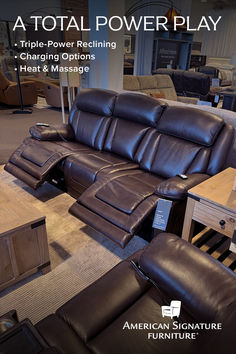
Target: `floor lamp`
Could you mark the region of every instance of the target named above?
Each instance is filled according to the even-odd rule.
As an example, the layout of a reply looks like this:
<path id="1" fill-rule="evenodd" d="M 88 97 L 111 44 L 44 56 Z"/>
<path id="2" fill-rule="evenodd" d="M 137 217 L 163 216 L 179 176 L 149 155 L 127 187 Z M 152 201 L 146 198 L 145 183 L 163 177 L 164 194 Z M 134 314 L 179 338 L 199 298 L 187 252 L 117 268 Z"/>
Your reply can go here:
<path id="1" fill-rule="evenodd" d="M 13 52 L 14 60 L 14 68 L 16 72 L 16 76 L 18 91 L 19 98 L 20 104 L 20 109 L 17 109 L 13 111 L 13 114 L 32 114 L 32 109 L 25 109 L 23 104 L 23 100 L 21 87 L 20 80 L 18 64 L 17 60 L 17 56 L 15 55 L 16 51 L 16 49 L 12 47 L 12 45 L 10 33 L 9 23 L 8 21 L 6 22 L 7 28 L 7 33 L 9 45 L 10 50 Z"/>
<path id="2" fill-rule="evenodd" d="M 125 16 L 128 17 L 132 16 L 133 14 L 139 10 L 152 6 L 157 6 L 169 9 L 165 16 L 167 17 L 168 21 L 173 23 L 174 17 L 174 16 L 178 16 L 180 14 L 176 11 L 178 10 L 179 12 L 181 11 L 178 7 L 174 6 L 173 1 L 171 0 L 164 1 L 154 0 L 146 1 L 146 2 L 142 0 L 138 0 L 130 6 L 130 8 L 126 11 Z"/>

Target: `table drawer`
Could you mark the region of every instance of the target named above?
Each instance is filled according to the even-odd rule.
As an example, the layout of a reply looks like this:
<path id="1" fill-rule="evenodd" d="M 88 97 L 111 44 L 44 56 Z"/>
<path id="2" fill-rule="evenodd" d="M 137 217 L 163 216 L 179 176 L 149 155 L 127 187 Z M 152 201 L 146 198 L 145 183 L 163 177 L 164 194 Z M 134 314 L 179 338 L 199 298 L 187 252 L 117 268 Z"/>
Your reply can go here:
<path id="1" fill-rule="evenodd" d="M 193 214 L 193 219 L 219 232 L 231 238 L 232 238 L 234 230 L 236 227 L 236 216 L 230 215 L 227 211 L 223 210 L 221 211 L 210 206 L 196 201 L 195 204 Z M 225 222 L 223 226 L 224 227 L 221 227 L 220 222 Z"/>

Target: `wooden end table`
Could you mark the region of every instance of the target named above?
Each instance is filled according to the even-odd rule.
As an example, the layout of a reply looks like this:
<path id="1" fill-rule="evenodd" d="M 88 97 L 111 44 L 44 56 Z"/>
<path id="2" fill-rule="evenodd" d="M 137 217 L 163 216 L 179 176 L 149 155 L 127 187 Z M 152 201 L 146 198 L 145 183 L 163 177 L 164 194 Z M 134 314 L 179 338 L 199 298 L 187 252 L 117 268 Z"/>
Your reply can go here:
<path id="1" fill-rule="evenodd" d="M 0 259 L 0 291 L 26 277 L 41 270 L 44 274 L 50 271 L 50 263 L 46 230 L 45 217 L 35 208 L 28 202 L 19 197 L 17 193 L 0 181 Z"/>
<path id="2" fill-rule="evenodd" d="M 194 220 L 225 235 L 232 239 L 230 250 L 236 253 L 236 191 L 232 190 L 235 182 L 236 174 L 236 169 L 228 168 L 227 169 L 212 177 L 189 190 L 182 235 L 182 238 L 187 241 L 191 242 L 193 236 Z"/>

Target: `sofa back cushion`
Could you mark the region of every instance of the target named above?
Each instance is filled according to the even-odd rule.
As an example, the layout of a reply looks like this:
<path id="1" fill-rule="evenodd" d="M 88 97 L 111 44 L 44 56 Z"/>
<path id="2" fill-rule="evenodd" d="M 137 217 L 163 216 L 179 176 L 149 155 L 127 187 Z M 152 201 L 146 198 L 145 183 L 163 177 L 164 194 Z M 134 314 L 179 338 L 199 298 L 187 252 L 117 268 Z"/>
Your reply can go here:
<path id="1" fill-rule="evenodd" d="M 111 122 L 111 116 L 113 112 L 116 97 L 116 93 L 112 91 L 95 89 L 90 89 L 86 90 L 82 90 L 76 98 L 71 111 L 70 115 L 69 122 L 73 129 L 75 134 L 75 138 L 78 142 L 82 143 L 99 150 L 102 150 L 105 140 L 109 126 Z"/>
<path id="2" fill-rule="evenodd" d="M 155 79 L 156 83 L 156 87 L 161 90 L 165 94 L 165 98 L 170 100 L 177 101 L 177 97 L 176 90 L 174 86 L 173 82 L 170 76 L 166 75 L 154 75 L 153 78 Z"/>
<path id="3" fill-rule="evenodd" d="M 176 107 L 172 106 L 167 108 L 164 113 L 161 119 L 159 120 L 157 128 L 159 132 L 177 137 L 202 145 L 207 146 L 211 146 L 214 142 L 224 124 L 223 119 L 211 113 L 205 111 L 201 111 L 187 107 Z"/>
<path id="4" fill-rule="evenodd" d="M 160 88 L 158 86 L 157 88 L 157 83 L 154 76 L 148 75 L 144 75 L 140 76 L 137 76 L 138 82 L 139 80 L 140 88 L 141 90 L 150 89 Z"/>
<path id="5" fill-rule="evenodd" d="M 110 116 L 112 115 L 115 103 L 115 98 L 116 100 L 117 93 L 113 91 L 101 89 L 84 89 L 86 90 L 81 90 L 80 94 L 77 96 L 75 102 L 77 109 L 83 111 L 92 113 L 103 116 Z"/>
<path id="6" fill-rule="evenodd" d="M 124 75 L 123 80 L 123 86 L 124 90 L 133 91 L 139 91 L 140 89 L 140 84 L 138 79 L 137 76 L 131 75 Z"/>
<path id="7" fill-rule="evenodd" d="M 150 76 L 152 75 L 146 76 L 145 75 L 139 76 L 125 75 L 124 77 L 123 84 L 123 88 L 126 90 L 136 91 L 140 91 L 149 95 L 154 94 L 158 94 L 163 93 L 166 99 L 177 101 L 177 97 L 175 88 L 171 79 L 168 75 L 158 75 Z"/>
<path id="8" fill-rule="evenodd" d="M 156 127 L 159 120 L 163 112 L 167 106 L 163 101 L 153 99 L 153 98 L 135 93 L 123 93 L 119 95 L 118 94 L 114 108 L 114 116 L 120 118 L 142 124 L 150 126 Z"/>
<path id="9" fill-rule="evenodd" d="M 169 76 L 169 77 L 171 80 L 176 92 L 176 94 L 181 96 L 184 94 L 183 75 L 184 71 L 182 70 L 178 70 L 165 68 L 162 68 L 158 69 L 153 73 L 155 77 L 157 77 L 165 75 Z M 175 100 L 177 100 L 176 98 Z"/>
<path id="10" fill-rule="evenodd" d="M 158 235 L 145 249 L 140 258 L 139 263 L 144 272 L 153 280 L 156 282 L 161 290 L 172 299 L 177 299 L 181 301 L 184 309 L 197 321 L 202 322 L 221 322 L 230 309 L 235 312 L 236 275 L 229 269 L 212 257 L 203 252 L 189 243 L 172 234 L 163 233 Z M 208 279 L 208 284 L 206 284 L 206 275 Z M 178 266 L 175 265 L 178 259 Z"/>
<path id="11" fill-rule="evenodd" d="M 114 116 L 112 120 L 104 147 L 105 150 L 115 153 L 132 160 L 138 160 L 135 157 L 138 148 L 146 134 L 153 129 L 150 127 L 156 127 L 161 116 L 166 106 L 162 101 L 156 100 L 150 97 L 134 93 L 124 93 L 117 96 L 117 97 L 114 109 Z"/>
<path id="12" fill-rule="evenodd" d="M 203 99 L 207 95 L 210 89 L 210 80 L 209 76 L 198 72 L 194 72 L 181 70 L 170 69 L 162 68 L 163 69 L 158 69 L 154 72 L 155 76 L 163 76 L 163 74 L 169 75 L 174 85 L 177 95 L 183 96 L 198 97 L 200 96 L 200 99 L 203 95 Z"/>
<path id="13" fill-rule="evenodd" d="M 222 165 L 222 158 L 215 159 L 214 170 L 209 171 L 208 166 L 211 160 L 211 155 L 218 143 L 217 139 L 224 125 L 224 121 L 220 118 L 207 112 L 202 112 L 189 108 L 183 107 L 168 107 L 159 120 L 156 133 L 151 136 L 147 144 L 140 161 L 140 167 L 165 178 L 172 177 L 180 173 L 186 174 L 191 173 L 206 173 L 214 174 Z"/>
<path id="14" fill-rule="evenodd" d="M 185 92 L 187 96 L 193 94 L 198 94 L 203 96 L 207 95 L 210 90 L 210 77 L 207 75 L 202 73 L 185 71 L 183 75 L 183 81 Z"/>
<path id="15" fill-rule="evenodd" d="M 210 154 L 210 150 L 188 141 L 163 134 L 158 134 L 154 135 L 150 141 L 144 153 L 140 162 L 141 169 L 142 168 L 160 176 L 166 178 L 174 177 L 178 174 L 197 173 L 203 173 L 206 171 Z"/>
<path id="16" fill-rule="evenodd" d="M 108 133 L 106 141 L 104 146 L 104 150 L 112 152 L 129 159 L 133 160 L 138 147 L 145 135 L 151 128 L 146 125 L 144 125 L 123 119 L 117 118 L 113 118 Z"/>

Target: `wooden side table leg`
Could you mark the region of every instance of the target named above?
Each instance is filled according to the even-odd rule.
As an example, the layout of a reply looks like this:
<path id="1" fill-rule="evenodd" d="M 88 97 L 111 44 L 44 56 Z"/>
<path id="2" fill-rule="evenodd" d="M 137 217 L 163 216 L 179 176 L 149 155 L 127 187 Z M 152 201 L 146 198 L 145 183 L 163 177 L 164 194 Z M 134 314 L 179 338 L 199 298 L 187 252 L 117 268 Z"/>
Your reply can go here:
<path id="1" fill-rule="evenodd" d="M 44 266 L 46 267 L 41 268 L 41 271 L 43 275 L 49 273 L 51 270 L 51 266 L 50 262 L 47 263 L 50 263 Z"/>
<path id="2" fill-rule="evenodd" d="M 184 223 L 182 233 L 182 238 L 187 241 L 190 242 L 191 242 L 193 236 L 194 226 L 194 220 L 192 220 L 193 213 L 195 204 L 195 200 L 191 198 L 188 198 L 186 207 Z"/>
<path id="3" fill-rule="evenodd" d="M 51 271 L 51 265 L 49 265 L 41 269 L 42 274 L 44 275 Z"/>

